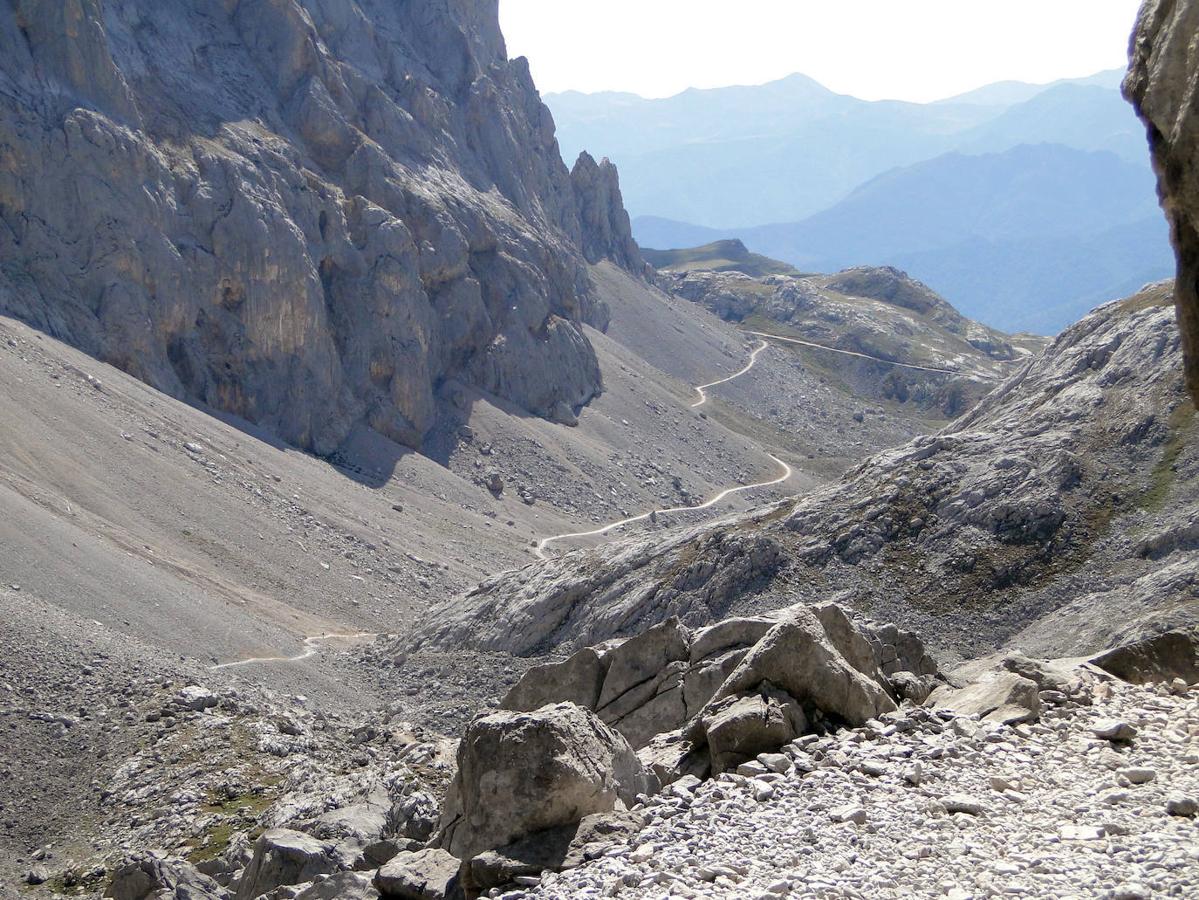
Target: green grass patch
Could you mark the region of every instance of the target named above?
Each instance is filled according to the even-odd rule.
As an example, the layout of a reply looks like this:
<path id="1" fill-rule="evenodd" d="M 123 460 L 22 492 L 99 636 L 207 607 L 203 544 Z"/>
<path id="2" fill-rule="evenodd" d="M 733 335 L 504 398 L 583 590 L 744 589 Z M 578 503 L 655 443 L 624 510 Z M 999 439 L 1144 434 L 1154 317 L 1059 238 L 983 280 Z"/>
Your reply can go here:
<path id="1" fill-rule="evenodd" d="M 737 271 L 755 278 L 770 275 L 782 275 L 800 277 L 804 274 L 789 264 L 762 255 L 749 252 L 742 242 L 734 239 L 717 241 L 700 247 L 663 250 L 642 248 L 642 256 L 658 270 L 679 272 L 700 271 Z"/>
<path id="2" fill-rule="evenodd" d="M 1125 313 L 1134 313 L 1154 307 L 1163 307 L 1173 305 L 1173 285 L 1168 283 L 1164 284 L 1153 285 L 1138 293 L 1121 301 L 1118 308 Z"/>
<path id="3" fill-rule="evenodd" d="M 1174 467 L 1186 444 L 1193 427 L 1196 411 L 1190 402 L 1183 400 L 1172 412 L 1168 421 L 1169 434 L 1161 455 L 1151 472 L 1148 486 L 1137 502 L 1137 506 L 1148 512 L 1158 512 L 1163 508 L 1176 478 Z"/>

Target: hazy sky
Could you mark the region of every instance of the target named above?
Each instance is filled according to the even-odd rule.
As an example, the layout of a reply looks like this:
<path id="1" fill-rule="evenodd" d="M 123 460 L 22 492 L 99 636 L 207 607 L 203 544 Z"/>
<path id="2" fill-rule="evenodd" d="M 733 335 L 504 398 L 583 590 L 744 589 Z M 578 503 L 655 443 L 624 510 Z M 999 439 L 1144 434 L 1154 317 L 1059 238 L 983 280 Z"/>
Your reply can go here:
<path id="1" fill-rule="evenodd" d="M 1043 82 L 1125 66 L 1128 39 L 1140 0 L 500 0 L 500 13 L 511 56 L 527 56 L 541 92 L 620 90 L 658 98 L 687 88 L 763 83 L 796 72 L 811 76 L 833 90 L 868 99 L 934 100 L 1003 79 Z"/>

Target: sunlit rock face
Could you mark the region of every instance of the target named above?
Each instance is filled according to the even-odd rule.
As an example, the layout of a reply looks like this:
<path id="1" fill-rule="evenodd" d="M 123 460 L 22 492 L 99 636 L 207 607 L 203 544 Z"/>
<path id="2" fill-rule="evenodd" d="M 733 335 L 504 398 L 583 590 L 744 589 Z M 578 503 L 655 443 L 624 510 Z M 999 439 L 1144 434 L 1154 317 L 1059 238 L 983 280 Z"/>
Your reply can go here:
<path id="1" fill-rule="evenodd" d="M 1162 204 L 1170 222 L 1177 263 L 1176 306 L 1183 339 L 1187 384 L 1195 404 L 1199 408 L 1199 94 L 1199 50 L 1194 39 L 1199 30 L 1199 4 L 1190 0 L 1146 0 L 1140 11 L 1132 40 L 1129 71 L 1124 83 L 1124 93 L 1146 125 Z"/>
<path id="2" fill-rule="evenodd" d="M 586 263 L 606 256 L 639 270 L 612 171 L 573 178 L 560 158 L 551 116 L 539 99 L 524 60 L 508 61 L 495 0 L 222 0 L 19 0 L 0 9 L 0 312 L 15 315 L 165 390 L 267 426 L 298 447 L 329 453 L 360 422 L 415 448 L 436 420 L 439 390 L 456 380 L 491 391 L 537 414 L 584 403 L 601 388 L 599 366 L 581 324 L 606 325 L 607 313 L 592 291 Z"/>

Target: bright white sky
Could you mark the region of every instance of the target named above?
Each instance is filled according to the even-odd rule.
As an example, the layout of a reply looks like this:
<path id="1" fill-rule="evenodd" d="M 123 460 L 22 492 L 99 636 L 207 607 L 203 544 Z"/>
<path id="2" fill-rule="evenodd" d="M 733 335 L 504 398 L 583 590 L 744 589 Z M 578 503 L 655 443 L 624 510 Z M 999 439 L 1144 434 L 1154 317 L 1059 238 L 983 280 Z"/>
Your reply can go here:
<path id="1" fill-rule="evenodd" d="M 619 90 L 651 97 L 669 96 L 687 88 L 763 83 L 800 71 L 836 91 L 868 99 L 890 98 L 926 102 L 1006 79 L 1041 83 L 1123 66 L 1139 0 L 500 0 L 500 14 L 510 56 L 528 56 L 536 83 L 543 94 L 571 89 L 584 91 Z"/>

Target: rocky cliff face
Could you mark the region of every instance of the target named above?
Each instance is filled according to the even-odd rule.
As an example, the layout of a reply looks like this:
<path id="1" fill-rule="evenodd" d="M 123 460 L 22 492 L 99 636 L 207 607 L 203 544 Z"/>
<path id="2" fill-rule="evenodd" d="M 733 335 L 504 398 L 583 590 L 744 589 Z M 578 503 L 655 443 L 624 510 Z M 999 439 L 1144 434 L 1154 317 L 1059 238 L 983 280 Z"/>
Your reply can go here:
<path id="1" fill-rule="evenodd" d="M 1193 39 L 1199 28 L 1199 4 L 1190 0 L 1146 0 L 1140 11 L 1130 50 L 1130 66 L 1123 90 L 1146 125 L 1163 207 L 1169 220 L 1177 258 L 1176 307 L 1182 333 L 1188 389 L 1199 408 L 1199 166 L 1199 103 L 1195 97 L 1199 78 L 1199 55 Z"/>
<path id="2" fill-rule="evenodd" d="M 572 177 L 559 157 L 551 115 L 541 104 L 524 60 L 508 61 L 494 0 L 349 0 L 253 0 L 199 3 L 182 0 L 18 0 L 0 8 L 0 307 L 167 391 L 268 426 L 293 443 L 320 453 L 332 451 L 359 422 L 414 448 L 436 419 L 439 389 L 457 378 L 540 414 L 586 402 L 601 387 L 599 367 L 581 323 L 605 327 L 608 315 L 590 285 L 587 264 L 606 257 L 640 271 L 612 167 L 581 159 Z"/>

